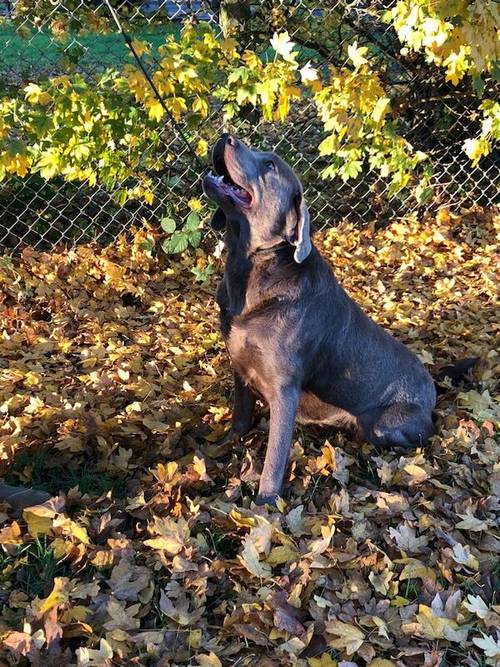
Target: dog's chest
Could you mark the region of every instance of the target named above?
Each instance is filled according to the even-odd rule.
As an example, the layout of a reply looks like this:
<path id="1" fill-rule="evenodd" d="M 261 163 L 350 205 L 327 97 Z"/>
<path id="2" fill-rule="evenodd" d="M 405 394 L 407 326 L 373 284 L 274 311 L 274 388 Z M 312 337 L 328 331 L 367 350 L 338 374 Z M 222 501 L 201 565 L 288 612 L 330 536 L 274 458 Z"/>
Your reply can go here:
<path id="1" fill-rule="evenodd" d="M 267 394 L 266 390 L 269 386 L 270 381 L 269 374 L 269 363 L 266 363 L 266 356 L 263 349 L 256 342 L 244 326 L 233 323 L 229 330 L 229 334 L 226 339 L 226 344 L 231 360 L 233 366 L 243 380 L 247 384 L 255 391 L 264 396 Z"/>

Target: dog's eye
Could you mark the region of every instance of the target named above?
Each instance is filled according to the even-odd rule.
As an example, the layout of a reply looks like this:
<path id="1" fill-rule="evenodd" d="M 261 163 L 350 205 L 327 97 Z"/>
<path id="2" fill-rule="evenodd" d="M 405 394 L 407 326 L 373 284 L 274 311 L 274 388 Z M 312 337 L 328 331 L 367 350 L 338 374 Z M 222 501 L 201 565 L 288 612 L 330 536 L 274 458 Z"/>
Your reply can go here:
<path id="1" fill-rule="evenodd" d="M 266 161 L 265 165 L 267 170 L 271 171 L 275 171 L 276 167 L 275 168 L 275 163 L 271 160 L 267 161 Z"/>

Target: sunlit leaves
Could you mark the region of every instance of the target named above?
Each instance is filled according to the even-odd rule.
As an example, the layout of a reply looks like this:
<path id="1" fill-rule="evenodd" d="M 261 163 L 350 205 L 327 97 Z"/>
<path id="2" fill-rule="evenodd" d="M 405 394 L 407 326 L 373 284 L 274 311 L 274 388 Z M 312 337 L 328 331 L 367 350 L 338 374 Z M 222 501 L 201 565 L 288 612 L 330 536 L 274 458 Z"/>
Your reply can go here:
<path id="1" fill-rule="evenodd" d="M 356 69 L 362 65 L 368 62 L 367 58 L 365 57 L 368 51 L 368 47 L 358 47 L 357 42 L 353 42 L 355 43 L 349 45 L 347 50 L 349 58 Z"/>
<path id="2" fill-rule="evenodd" d="M 381 81 L 364 56 L 367 48 L 353 46 L 349 53 L 355 67 L 353 71 L 331 67 L 329 85 L 324 85 L 315 95 L 315 101 L 327 135 L 319 145 L 320 155 L 331 156 L 330 164 L 321 171 L 324 178 L 331 178 L 338 175 L 344 180 L 357 177 L 362 171 L 366 160 L 372 169 L 377 169 L 384 178 L 390 177 L 389 195 L 393 195 L 404 189 L 427 157 L 424 153 L 415 152 L 410 144 L 395 132 L 395 126 L 390 120 L 390 100 L 386 95 Z M 423 190 L 428 184 L 425 172 L 420 170 L 420 186 Z"/>
<path id="3" fill-rule="evenodd" d="M 45 105 L 49 104 L 52 100 L 52 99 L 49 93 L 41 88 L 40 86 L 34 83 L 31 83 L 26 86 L 24 90 L 26 98 L 30 103 Z"/>
<path id="4" fill-rule="evenodd" d="M 378 450 L 342 432 L 326 433 L 306 426 L 296 429 L 286 484 L 287 494 L 274 508 L 253 505 L 267 439 L 268 413 L 259 407 L 256 429 L 242 442 L 224 439 L 230 426 L 231 370 L 219 336 L 213 297 L 219 276 L 209 272 L 193 290 L 193 275 L 210 267 L 207 248 L 166 257 L 157 251 L 164 234 L 175 233 L 183 226 L 165 210 L 162 231 L 145 227 L 105 248 L 93 244 L 47 253 L 26 249 L 22 255 L 0 261 L 2 358 L 9 362 L 0 371 L 0 461 L 17 483 L 48 485 L 59 496 L 13 520 L 6 505 L 0 506 L 1 643 L 11 662 L 97 664 L 130 663 L 130 656 L 186 664 L 215 665 L 249 659 L 249 664 L 301 664 L 305 667 L 431 665 L 446 655 L 493 667 L 497 658 L 498 608 L 494 597 L 499 448 L 495 430 L 496 332 L 491 300 L 496 278 L 491 258 L 496 240 L 496 219 L 478 210 L 455 214 L 443 208 L 435 218 L 399 220 L 376 232 L 344 224 L 317 235 L 316 242 L 350 294 L 374 317 L 422 356 L 433 373 L 439 364 L 475 354 L 482 356 L 469 385 L 447 389 L 436 409 L 436 435 L 427 447 L 413 451 Z M 186 202 L 190 213 L 202 215 L 198 198 Z M 313 657 L 299 657 L 306 647 Z"/>
<path id="5" fill-rule="evenodd" d="M 272 47 L 276 52 L 280 56 L 286 61 L 294 63 L 295 61 L 295 56 L 293 50 L 295 45 L 290 39 L 290 37 L 287 31 L 280 33 L 275 33 L 273 37 L 270 42 Z"/>
<path id="6" fill-rule="evenodd" d="M 430 3 L 425 0 L 410 1 L 399 0 L 393 9 L 388 12 L 387 17 L 393 24 L 401 41 L 416 50 L 424 50 L 428 59 L 445 68 L 446 78 L 456 86 L 467 72 L 476 75 L 492 71 L 493 65 L 500 57 L 500 46 L 497 35 L 497 30 L 500 19 L 498 4 L 492 0 L 462 0 L 450 3 L 446 0 L 437 0 Z"/>
<path id="7" fill-rule="evenodd" d="M 463 146 L 464 150 L 472 161 L 472 167 L 476 166 L 481 158 L 491 152 L 494 141 L 500 139 L 500 104 L 492 100 L 484 100 L 480 106 L 483 116 L 481 127 L 481 134 L 476 138 L 470 138 L 465 140 Z"/>
<path id="8" fill-rule="evenodd" d="M 259 553 L 255 544 L 249 536 L 245 542 L 245 544 L 240 557 L 241 562 L 250 573 L 258 577 L 267 577 L 271 575 L 272 571 L 270 565 L 259 560 Z"/>
<path id="9" fill-rule="evenodd" d="M 275 33 L 271 40 L 275 58 L 262 57 L 257 51 L 239 51 L 234 39 L 219 41 L 208 24 L 194 25 L 187 23 L 178 39 L 170 35 L 160 49 L 160 61 L 151 63 L 154 82 L 163 99 L 157 99 L 143 74 L 132 64 L 126 65 L 121 73 L 106 73 L 93 85 L 79 77 L 59 77 L 44 84 L 30 84 L 25 88 L 26 104 L 7 100 L 3 133 L 6 137 L 15 130 L 22 138 L 21 148 L 14 155 L 11 148 L 0 152 L 0 179 L 11 173 L 26 176 L 32 168 L 48 180 L 60 174 L 69 180 L 87 181 L 93 187 L 98 181 L 110 189 L 131 176 L 136 183 L 121 189 L 116 195 L 120 204 L 131 198 L 142 198 L 148 203 L 154 202 L 149 173 L 162 167 L 156 159 L 143 158 L 157 142 L 156 128 L 165 122 L 166 109 L 190 130 L 204 130 L 203 122 L 217 100 L 222 102 L 225 120 L 233 119 L 245 105 L 258 106 L 266 121 L 281 122 L 286 121 L 292 103 L 311 93 L 328 136 L 320 145 L 320 154 L 335 156 L 323 172 L 324 177 L 340 176 L 344 180 L 356 178 L 369 160 L 369 165 L 391 179 L 391 193 L 404 189 L 419 163 L 410 145 L 397 135 L 390 119 L 390 104 L 376 73 L 366 58 L 367 48 L 351 44 L 347 52 L 356 70 L 332 70 L 327 77 L 310 63 L 299 69 L 295 45 L 286 31 Z M 168 252 L 180 253 L 188 246 L 197 244 L 198 232 L 188 229 L 178 232 L 167 248 Z M 202 158 L 208 154 L 208 139 L 200 138 L 193 148 Z M 140 43 L 137 47 L 147 59 L 148 44 Z M 50 121 L 46 112 L 50 107 Z"/>
<path id="10" fill-rule="evenodd" d="M 68 601 L 68 588 L 69 582 L 67 578 L 63 577 L 56 577 L 54 580 L 54 586 L 49 596 L 45 600 L 39 601 L 38 610 L 41 614 L 49 611 L 53 608 L 58 606 Z"/>
<path id="11" fill-rule="evenodd" d="M 498 26 L 500 22 L 500 11 L 496 0 L 462 0 L 451 3 L 445 0 L 436 0 L 436 2 L 399 0 L 393 9 L 386 13 L 386 17 L 394 26 L 401 41 L 412 49 L 424 52 L 428 61 L 444 69 L 445 80 L 456 86 L 469 74 L 472 78 L 475 89 L 481 97 L 485 87 L 484 77 L 489 76 L 496 78 L 495 69 L 500 58 L 500 42 L 498 38 Z M 481 157 L 490 153 L 492 149 L 491 139 L 500 139 L 500 116 L 499 105 L 493 100 L 486 100 L 481 105 L 483 112 L 483 125 L 481 135 L 477 138 L 468 138 L 464 144 L 464 150 L 472 161 L 472 166 L 476 166 Z"/>

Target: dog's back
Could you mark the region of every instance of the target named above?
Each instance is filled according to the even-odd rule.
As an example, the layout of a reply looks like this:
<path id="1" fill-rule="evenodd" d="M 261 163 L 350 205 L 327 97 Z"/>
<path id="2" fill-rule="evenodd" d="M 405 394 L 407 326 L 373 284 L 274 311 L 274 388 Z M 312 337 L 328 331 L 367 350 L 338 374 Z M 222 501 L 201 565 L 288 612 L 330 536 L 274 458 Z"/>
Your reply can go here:
<path id="1" fill-rule="evenodd" d="M 230 321 L 236 329 L 231 337 L 229 329 L 225 328 L 233 361 L 254 388 L 262 393 L 255 383 L 268 385 L 280 380 L 278 367 L 273 361 L 276 355 L 286 356 L 286 372 L 300 376 L 302 390 L 313 395 L 321 402 L 358 417 L 376 408 L 396 402 L 418 403 L 424 410 L 431 411 L 435 403 L 435 391 L 432 379 L 414 354 L 394 337 L 371 320 L 347 294 L 337 281 L 329 266 L 315 248 L 299 267 L 294 261 L 291 248 L 284 246 L 273 253 L 252 258 L 244 280 L 246 287 L 240 310 Z M 233 270 L 228 271 L 225 279 L 229 293 L 237 293 L 237 288 L 231 285 L 231 276 L 236 274 L 241 282 L 242 274 Z M 322 422 L 332 422 L 322 409 Z M 268 378 L 265 369 L 273 369 L 273 378 Z"/>

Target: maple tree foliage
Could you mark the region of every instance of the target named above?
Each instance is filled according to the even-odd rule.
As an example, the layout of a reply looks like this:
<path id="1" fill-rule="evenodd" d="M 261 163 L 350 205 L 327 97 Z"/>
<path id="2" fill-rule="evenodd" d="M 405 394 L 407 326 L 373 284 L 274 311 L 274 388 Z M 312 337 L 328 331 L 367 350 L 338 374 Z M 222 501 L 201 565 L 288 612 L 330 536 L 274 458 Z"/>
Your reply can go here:
<path id="1" fill-rule="evenodd" d="M 491 153 L 500 135 L 500 106 L 492 93 L 498 80 L 498 4 L 493 0 L 397 1 L 389 12 L 369 5 L 359 12 L 365 21 L 385 22 L 395 30 L 387 45 L 377 39 L 367 45 L 360 45 L 363 21 L 341 40 L 337 36 L 351 19 L 348 3 L 336 3 L 319 17 L 314 17 L 315 3 L 304 0 L 300 3 L 265 2 L 255 14 L 249 32 L 238 30 L 238 20 L 222 39 L 207 22 L 186 22 L 179 36 L 169 35 L 156 53 L 148 41 L 134 40 L 135 51 L 143 58 L 168 109 L 183 128 L 198 156 L 204 156 L 220 128 L 206 120 L 213 114 L 222 114 L 226 129 L 236 131 L 245 127 L 245 109 L 252 107 L 265 121 L 280 124 L 290 118 L 290 110 L 312 102 L 321 122 L 315 147 L 322 158 L 322 178 L 356 179 L 364 170 L 375 172 L 388 181 L 388 196 L 412 197 L 421 205 L 432 198 L 432 160 L 429 153 L 416 147 L 405 137 L 414 120 L 404 115 L 406 89 L 402 71 L 424 72 L 428 80 L 466 87 L 468 96 L 476 102 L 465 120 L 461 146 L 475 167 L 482 157 Z M 82 75 L 77 66 L 64 75 L 32 82 L 0 102 L 0 181 L 10 182 L 37 172 L 43 179 L 61 178 L 109 188 L 121 204 L 132 198 L 154 203 L 154 173 L 170 169 L 179 149 L 163 126 L 165 111 L 134 62 L 90 77 Z M 76 1 L 55 9 L 51 0 L 22 0 L 16 4 L 15 18 L 21 32 L 45 24 L 64 45 L 81 32 L 106 33 L 111 28 L 104 4 L 89 5 Z M 127 27 L 131 15 L 141 17 L 127 3 L 117 3 Z M 385 46 L 396 53 L 389 65 L 383 57 Z M 421 53 L 427 60 L 426 68 L 414 65 Z M 388 71 L 395 69 L 395 80 L 388 81 Z M 172 188 L 172 206 L 180 198 Z"/>
<path id="2" fill-rule="evenodd" d="M 342 224 L 316 236 L 316 241 L 348 291 L 370 315 L 407 343 L 431 370 L 462 357 L 481 356 L 472 378 L 442 394 L 436 408 L 437 432 L 429 447 L 403 453 L 352 442 L 345 433 L 297 427 L 286 484 L 289 495 L 275 509 L 252 505 L 265 450 L 267 413 L 259 407 L 259 426 L 242 442 L 224 442 L 230 423 L 231 370 L 218 330 L 214 273 L 193 289 L 193 269 L 203 273 L 210 259 L 202 248 L 171 257 L 158 251 L 163 235 L 148 226 L 104 249 L 92 244 L 45 253 L 26 249 L 19 258 L 0 258 L 0 471 L 11 482 L 49 489 L 54 498 L 15 519 L 0 505 L 0 652 L 3 665 L 152 665 L 348 667 L 498 666 L 500 662 L 498 587 L 498 498 L 500 494 L 498 424 L 494 257 L 499 220 L 480 209 L 454 216 L 443 209 L 436 218 L 407 219 L 378 232 Z"/>

